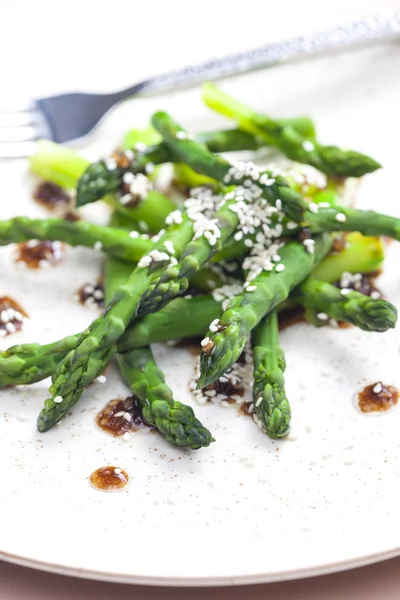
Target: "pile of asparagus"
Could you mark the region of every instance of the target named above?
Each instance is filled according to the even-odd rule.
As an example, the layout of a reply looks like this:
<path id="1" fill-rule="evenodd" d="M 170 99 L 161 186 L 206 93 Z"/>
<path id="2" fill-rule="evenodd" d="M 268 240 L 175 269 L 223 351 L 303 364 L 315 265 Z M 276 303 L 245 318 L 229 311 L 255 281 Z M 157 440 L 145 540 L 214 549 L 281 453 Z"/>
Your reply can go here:
<path id="1" fill-rule="evenodd" d="M 278 311 L 298 305 L 304 308 L 307 320 L 318 326 L 344 321 L 368 331 L 384 331 L 395 326 L 398 311 L 387 300 L 338 284 L 347 274 L 376 272 L 383 262 L 383 248 L 379 235 L 400 240 L 400 220 L 383 214 L 347 207 L 342 201 L 347 178 L 360 177 L 381 167 L 372 159 L 357 152 L 319 144 L 312 121 L 306 117 L 277 121 L 251 110 L 208 83 L 202 88 L 205 104 L 235 122 L 236 129 L 191 135 L 165 113 L 154 113 L 149 129 L 128 131 L 121 147 L 111 157 L 91 164 L 71 150 L 43 140 L 29 165 L 33 173 L 66 189 L 76 189 L 75 208 L 102 200 L 111 206 L 110 226 L 98 226 L 83 220 L 14 218 L 0 223 L 0 245 L 32 240 L 55 240 L 102 250 L 105 256 L 105 286 L 106 310 L 84 331 L 47 345 L 22 344 L 0 352 L 0 386 L 27 385 L 52 375 L 50 393 L 38 418 L 38 429 L 43 433 L 60 421 L 80 399 L 86 387 L 101 374 L 115 356 L 122 377 L 140 403 L 145 421 L 156 428 L 174 445 L 198 449 L 215 441 L 209 431 L 197 420 L 191 407 L 176 401 L 153 357 L 151 343 L 202 335 L 199 387 L 209 386 L 232 369 L 250 337 L 254 360 L 253 418 L 263 431 L 273 438 L 284 437 L 289 432 L 291 411 L 284 389 L 285 358 L 279 344 Z M 264 146 L 289 158 L 286 171 L 226 160 L 220 153 L 245 150 L 257 151 Z M 158 172 L 166 162 L 173 165 L 173 183 L 188 194 L 186 200 L 172 199 L 157 190 Z"/>

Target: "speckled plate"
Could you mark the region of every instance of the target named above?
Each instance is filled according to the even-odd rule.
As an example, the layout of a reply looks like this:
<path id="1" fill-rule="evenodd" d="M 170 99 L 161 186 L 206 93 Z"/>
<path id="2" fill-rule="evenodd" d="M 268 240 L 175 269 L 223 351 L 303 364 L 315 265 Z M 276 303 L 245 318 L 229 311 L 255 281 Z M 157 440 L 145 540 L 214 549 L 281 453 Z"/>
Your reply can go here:
<path id="1" fill-rule="evenodd" d="M 110 399 L 128 395 L 113 368 L 107 374 L 107 383 L 93 383 L 68 419 L 47 434 L 37 434 L 35 420 L 46 394 L 47 381 L 27 388 L 1 390 L 0 558 L 47 570 L 107 580 L 149 584 L 202 585 L 270 581 L 334 571 L 396 555 L 399 551 L 398 504 L 400 497 L 399 410 L 378 418 L 368 418 L 354 410 L 354 392 L 377 380 L 400 386 L 399 329 L 383 334 L 368 334 L 354 329 L 336 330 L 297 325 L 283 332 L 282 343 L 287 355 L 287 391 L 293 407 L 293 425 L 290 439 L 273 443 L 247 417 L 239 416 L 235 407 L 226 409 L 211 405 L 195 407 L 200 419 L 212 430 L 217 441 L 208 449 L 190 453 L 170 447 L 158 435 L 142 429 L 127 441 L 109 436 L 95 425 L 95 415 Z M 365 179 L 359 190 L 359 204 L 400 215 L 399 191 L 398 108 L 400 104 L 400 53 L 396 43 L 258 73 L 225 82 L 226 89 L 272 114 L 309 113 L 317 119 L 321 139 L 361 149 L 383 162 L 385 169 Z M 17 298 L 31 316 L 22 333 L 1 340 L 1 347 L 28 341 L 50 341 L 85 327 L 95 314 L 71 299 L 75 289 L 97 276 L 102 256 L 84 249 L 70 249 L 60 266 L 32 272 L 15 267 L 12 247 L 0 250 L 1 273 L 0 292 Z M 162 98 L 137 100 L 122 107 L 105 122 L 89 150 L 94 155 L 112 148 L 127 126 L 144 124 L 153 110 L 161 107 L 174 113 L 189 129 L 208 129 L 222 123 L 202 106 L 197 89 Z M 1 165 L 2 219 L 16 214 L 45 215 L 45 211 L 30 200 L 31 183 L 24 160 Z M 194 404 L 187 386 L 197 359 L 185 349 L 157 347 L 156 354 L 178 399 Z M 128 470 L 131 485 L 120 493 L 101 493 L 90 486 L 88 478 L 96 468 L 111 464 Z M 380 288 L 395 304 L 400 305 L 400 246 L 391 244 Z M 103 219 L 102 208 L 98 206 L 88 208 L 89 218 Z"/>

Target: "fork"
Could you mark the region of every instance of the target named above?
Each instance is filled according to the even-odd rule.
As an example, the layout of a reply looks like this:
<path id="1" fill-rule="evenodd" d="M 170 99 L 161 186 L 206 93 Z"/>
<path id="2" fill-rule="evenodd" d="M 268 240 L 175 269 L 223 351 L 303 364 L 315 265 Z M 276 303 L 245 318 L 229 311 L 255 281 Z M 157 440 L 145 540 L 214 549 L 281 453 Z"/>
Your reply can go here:
<path id="1" fill-rule="evenodd" d="M 34 100 L 25 106 L 15 108 L 12 112 L 0 110 L 0 158 L 6 158 L 28 156 L 35 151 L 36 141 L 41 138 L 46 138 L 62 144 L 88 135 L 112 107 L 124 100 L 140 94 L 159 93 L 209 79 L 215 79 L 244 72 L 317 53 L 372 40 L 388 38 L 400 34 L 400 12 L 396 14 L 372 16 L 356 22 L 265 46 L 166 73 L 140 82 L 124 90 L 108 94 L 68 93 Z"/>

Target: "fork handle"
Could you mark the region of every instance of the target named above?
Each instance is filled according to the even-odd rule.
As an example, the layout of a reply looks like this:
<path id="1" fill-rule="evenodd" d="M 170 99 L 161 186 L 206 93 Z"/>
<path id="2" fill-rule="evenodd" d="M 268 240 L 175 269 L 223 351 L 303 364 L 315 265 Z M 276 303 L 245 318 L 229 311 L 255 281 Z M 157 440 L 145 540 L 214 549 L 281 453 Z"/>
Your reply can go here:
<path id="1" fill-rule="evenodd" d="M 290 40 L 271 44 L 248 51 L 229 55 L 219 59 L 213 59 L 197 65 L 190 66 L 148 79 L 122 91 L 112 94 L 116 102 L 141 93 L 158 93 L 210 79 L 216 79 L 230 75 L 237 74 L 299 58 L 306 55 L 312 55 L 321 52 L 374 40 L 389 38 L 400 34 L 400 12 L 388 15 L 372 16 L 356 22 L 303 36 L 299 36 Z"/>

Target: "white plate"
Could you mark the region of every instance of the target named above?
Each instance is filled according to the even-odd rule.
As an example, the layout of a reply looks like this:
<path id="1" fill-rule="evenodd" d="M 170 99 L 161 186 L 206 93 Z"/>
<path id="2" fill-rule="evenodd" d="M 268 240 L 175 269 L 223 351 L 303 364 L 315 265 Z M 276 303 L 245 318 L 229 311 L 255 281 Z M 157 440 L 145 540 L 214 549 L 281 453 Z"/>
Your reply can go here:
<path id="1" fill-rule="evenodd" d="M 281 339 L 287 356 L 287 391 L 293 407 L 292 441 L 272 442 L 249 419 L 238 416 L 235 409 L 221 409 L 215 406 L 195 407 L 200 419 L 212 430 L 217 440 L 209 449 L 188 453 L 169 446 L 159 436 L 143 431 L 133 435 L 128 443 L 111 437 L 96 427 L 93 416 L 111 398 L 128 394 L 115 372 L 109 373 L 106 384 L 94 383 L 70 416 L 48 434 L 37 434 L 35 420 L 46 394 L 47 381 L 24 389 L 6 389 L 1 392 L 2 413 L 0 443 L 1 469 L 0 504 L 1 515 L 0 558 L 43 569 L 87 577 L 137 583 L 181 585 L 202 585 L 272 581 L 342 569 L 393 556 L 399 552 L 398 508 L 399 494 L 399 410 L 372 420 L 355 411 L 351 397 L 367 383 L 382 380 L 399 386 L 399 329 L 383 334 L 369 334 L 356 330 L 317 330 L 301 324 L 284 332 Z M 362 150 L 381 160 L 386 168 L 363 181 L 358 204 L 400 215 L 398 175 L 399 159 L 400 53 L 398 43 L 262 72 L 225 82 L 225 88 L 253 105 L 277 115 L 308 113 L 317 119 L 321 139 Z M 1 346 L 28 341 L 46 342 L 86 327 L 94 313 L 72 302 L 71 295 L 82 283 L 93 280 L 99 269 L 100 256 L 85 249 L 71 249 L 61 266 L 37 272 L 17 270 L 12 260 L 12 248 L 0 250 L 1 291 L 18 299 L 32 316 L 23 333 L 1 341 Z M 144 123 L 155 109 L 166 108 L 191 130 L 209 129 L 222 123 L 201 105 L 198 89 L 162 98 L 135 100 L 107 119 L 95 141 L 103 149 L 112 148 L 124 129 Z M 2 219 L 16 214 L 45 215 L 30 199 L 30 183 L 24 160 L 1 165 Z M 157 347 L 157 356 L 178 399 L 193 404 L 187 387 L 196 359 L 185 350 Z M 93 490 L 87 480 L 93 470 L 109 463 L 128 469 L 132 483 L 123 493 L 107 494 Z M 395 304 L 400 305 L 399 245 L 391 244 L 380 287 Z M 101 207 L 90 207 L 91 217 L 100 218 Z"/>

